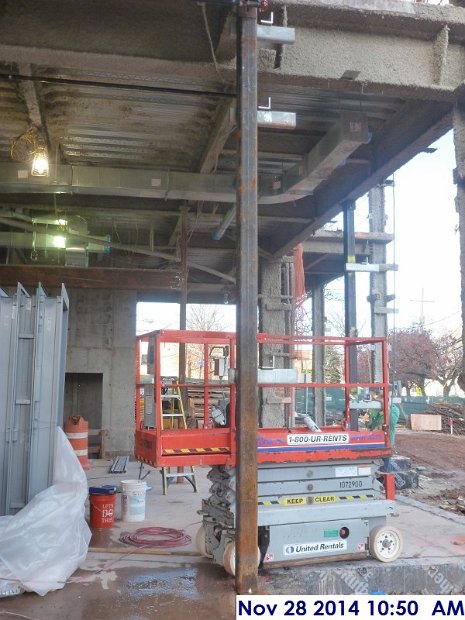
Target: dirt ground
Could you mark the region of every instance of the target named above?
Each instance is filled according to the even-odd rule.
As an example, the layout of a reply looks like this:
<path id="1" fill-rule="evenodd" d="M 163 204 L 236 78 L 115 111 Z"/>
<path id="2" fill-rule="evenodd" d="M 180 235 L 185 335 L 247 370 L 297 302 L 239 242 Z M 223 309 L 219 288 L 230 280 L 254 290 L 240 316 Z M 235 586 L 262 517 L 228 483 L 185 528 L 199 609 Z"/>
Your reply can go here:
<path id="1" fill-rule="evenodd" d="M 399 455 L 408 457 L 412 459 L 412 468 L 416 468 L 419 473 L 419 488 L 397 492 L 401 495 L 407 495 L 416 499 L 430 503 L 446 510 L 461 513 L 459 498 L 463 498 L 463 512 L 465 512 L 465 436 L 455 436 L 434 432 L 421 432 L 400 429 L 396 434 L 396 451 Z"/>

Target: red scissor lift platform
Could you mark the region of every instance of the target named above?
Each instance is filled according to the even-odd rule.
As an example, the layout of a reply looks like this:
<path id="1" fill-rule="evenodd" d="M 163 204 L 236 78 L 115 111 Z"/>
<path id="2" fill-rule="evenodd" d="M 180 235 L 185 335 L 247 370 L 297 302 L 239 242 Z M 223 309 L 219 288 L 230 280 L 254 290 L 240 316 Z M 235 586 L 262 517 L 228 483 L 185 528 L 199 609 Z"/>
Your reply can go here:
<path id="1" fill-rule="evenodd" d="M 211 332 L 172 330 L 161 330 L 138 336 L 136 343 L 135 455 L 137 459 L 154 467 L 166 467 L 208 465 L 236 465 L 236 419 L 235 402 L 236 389 L 234 378 L 236 335 L 230 332 Z M 257 428 L 257 457 L 259 463 L 304 462 L 383 457 L 391 455 L 389 431 L 387 361 L 386 342 L 380 338 L 361 338 L 290 336 L 257 334 L 257 346 L 284 348 L 293 365 L 297 365 L 303 354 L 311 358 L 316 347 L 327 348 L 337 352 L 340 368 L 337 380 L 321 382 L 307 381 L 308 373 L 296 372 L 296 379 L 291 382 L 279 376 L 279 369 L 264 369 L 259 371 L 259 392 L 273 390 L 283 396 L 283 410 L 287 408 L 281 428 Z M 162 411 L 163 395 L 173 380 L 166 382 L 162 368 L 168 345 L 175 347 L 168 355 L 173 359 L 179 360 L 180 347 L 195 347 L 196 358 L 200 360 L 201 377 L 194 380 L 188 378 L 182 383 L 175 379 L 176 388 L 188 395 L 191 390 L 203 393 L 202 416 L 197 418 L 198 428 L 165 428 Z M 340 423 L 322 427 L 318 433 L 313 432 L 303 424 L 297 422 L 293 408 L 296 391 L 304 389 L 313 393 L 329 388 L 339 388 L 343 391 L 345 404 Z M 361 381 L 351 382 L 350 351 L 357 350 L 356 359 L 362 351 L 368 357 L 377 349 L 381 360 L 382 376 L 380 381 Z M 358 429 L 358 412 L 367 404 L 356 397 L 363 392 L 376 393 L 384 412 L 384 425 L 378 430 Z M 228 427 L 211 428 L 209 397 L 220 389 L 230 402 L 230 415 Z M 228 349 L 230 370 L 227 380 L 213 380 L 211 369 L 212 350 Z M 153 384 L 154 413 L 153 428 L 144 422 L 145 398 L 144 392 Z M 141 374 L 141 361 L 146 348 L 153 373 Z M 273 370 L 277 370 L 277 380 L 273 379 Z"/>

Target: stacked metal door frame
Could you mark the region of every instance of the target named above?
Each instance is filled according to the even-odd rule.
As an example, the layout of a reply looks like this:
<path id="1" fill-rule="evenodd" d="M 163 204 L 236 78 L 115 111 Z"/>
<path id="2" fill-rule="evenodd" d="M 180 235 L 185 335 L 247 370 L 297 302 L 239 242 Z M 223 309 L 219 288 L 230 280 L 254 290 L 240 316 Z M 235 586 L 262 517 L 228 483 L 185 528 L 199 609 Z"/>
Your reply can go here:
<path id="1" fill-rule="evenodd" d="M 40 283 L 33 297 L 18 283 L 16 293 L 11 297 L 0 290 L 0 515 L 13 514 L 22 508 L 39 492 L 51 484 L 53 475 L 54 437 L 57 424 L 62 425 L 69 300 L 63 285 L 59 296 L 48 298 Z"/>

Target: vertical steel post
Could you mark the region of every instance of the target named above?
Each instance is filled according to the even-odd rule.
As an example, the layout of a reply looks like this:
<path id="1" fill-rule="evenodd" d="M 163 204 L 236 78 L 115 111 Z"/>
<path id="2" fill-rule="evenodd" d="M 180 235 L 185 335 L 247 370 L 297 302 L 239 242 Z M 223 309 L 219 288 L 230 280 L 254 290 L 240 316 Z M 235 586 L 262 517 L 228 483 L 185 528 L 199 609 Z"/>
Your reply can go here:
<path id="1" fill-rule="evenodd" d="M 187 246 L 187 216 L 188 208 L 182 207 L 180 216 L 181 220 L 180 251 L 181 283 L 179 300 L 180 304 L 180 330 L 186 330 L 187 324 L 187 305 L 188 289 L 187 285 L 188 281 Z M 186 344 L 182 342 L 179 345 L 179 383 L 184 384 L 186 380 Z M 186 388 L 181 389 L 184 407 L 187 405 L 186 398 Z"/>
<path id="2" fill-rule="evenodd" d="M 237 199 L 236 217 L 239 242 L 238 253 L 238 290 L 239 302 L 237 306 L 238 343 L 236 421 L 237 425 L 237 493 L 236 536 L 236 566 L 235 585 L 238 594 L 257 593 L 257 548 L 258 540 L 257 475 L 257 339 L 258 255 L 257 242 L 257 9 L 246 3 L 237 9 L 237 117 L 238 139 Z"/>
<path id="3" fill-rule="evenodd" d="M 180 251 L 181 265 L 180 313 L 180 330 L 186 330 L 187 324 L 187 302 L 188 290 L 187 286 L 188 280 L 187 247 L 187 207 L 182 207 L 180 216 L 181 220 Z M 186 344 L 182 341 L 179 345 L 179 383 L 182 385 L 186 383 Z M 187 387 L 180 387 L 180 394 L 184 411 L 187 412 Z M 184 473 L 184 467 L 177 467 L 177 473 Z M 177 483 L 184 483 L 184 477 L 177 477 Z"/>
<path id="4" fill-rule="evenodd" d="M 344 278 L 345 304 L 345 335 L 349 337 L 355 337 L 358 335 L 356 323 L 356 272 L 345 270 Z M 348 200 L 343 202 L 344 238 L 344 256 L 345 264 L 355 264 L 356 260 L 355 251 L 355 230 L 354 221 L 355 201 Z M 357 363 L 357 348 L 351 345 L 348 350 L 349 374 L 349 379 L 350 383 L 356 383 L 358 378 Z M 354 410 L 350 420 L 350 426 L 351 430 L 358 430 L 358 411 Z"/>
<path id="5" fill-rule="evenodd" d="M 459 219 L 460 268 L 461 278 L 461 303 L 462 325 L 462 343 L 463 355 L 462 368 L 458 380 L 458 385 L 463 389 L 465 386 L 465 176 L 464 172 L 465 168 L 465 107 L 463 103 L 456 103 L 453 116 L 454 141 L 456 164 L 456 168 L 454 171 L 454 179 L 457 189 L 455 204 Z"/>

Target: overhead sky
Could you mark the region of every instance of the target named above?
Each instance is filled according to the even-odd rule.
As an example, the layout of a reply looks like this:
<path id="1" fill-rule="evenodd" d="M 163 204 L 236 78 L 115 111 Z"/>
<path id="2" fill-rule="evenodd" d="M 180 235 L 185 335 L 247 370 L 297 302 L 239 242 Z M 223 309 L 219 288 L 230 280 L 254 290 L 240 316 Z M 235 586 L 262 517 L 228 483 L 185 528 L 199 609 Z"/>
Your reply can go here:
<path id="1" fill-rule="evenodd" d="M 389 329 L 407 327 L 423 320 L 425 327 L 437 332 L 461 329 L 458 216 L 455 210 L 455 200 L 456 190 L 452 178 L 455 161 L 452 132 L 432 145 L 437 150 L 433 153 L 422 153 L 396 172 L 393 178 L 395 186 L 386 188 L 387 232 L 395 231 L 395 241 L 388 246 L 388 263 L 397 263 L 398 271 L 389 276 L 389 293 L 395 294 L 396 299 L 388 305 L 398 312 L 389 315 Z M 177 304 L 138 304 L 138 333 L 165 328 L 179 328 L 179 309 Z M 359 273 L 357 277 L 357 310 L 359 334 L 365 336 L 370 335 L 369 305 L 367 301 L 369 274 Z M 365 231 L 369 229 L 368 218 L 368 202 L 366 197 L 357 202 L 356 215 L 356 231 Z M 223 306 L 227 329 L 234 329 L 235 306 Z M 340 312 L 343 317 L 342 303 L 327 303 L 327 315 Z M 330 287 L 342 294 L 344 285 L 341 278 Z M 338 228 L 338 219 L 332 228 Z"/>
<path id="2" fill-rule="evenodd" d="M 400 270 L 395 274 L 396 302 L 399 313 L 396 317 L 396 326 L 406 326 L 423 318 L 426 326 L 434 330 L 455 329 L 461 325 L 460 297 L 461 285 L 460 278 L 458 216 L 455 207 L 456 188 L 453 182 L 453 170 L 455 166 L 455 158 L 452 131 L 433 145 L 437 150 L 433 154 L 422 153 L 398 171 L 394 176 L 395 186 L 388 196 L 395 209 L 395 240 L 393 250 Z"/>

